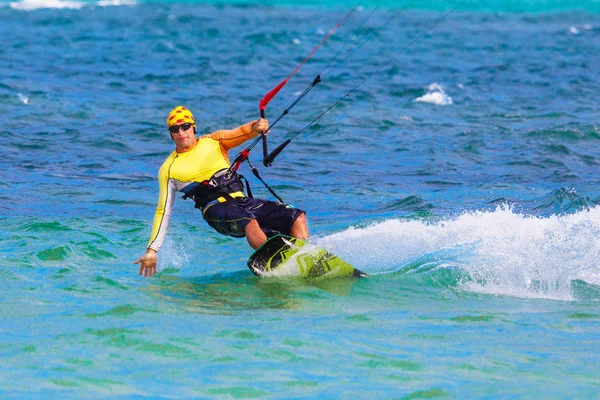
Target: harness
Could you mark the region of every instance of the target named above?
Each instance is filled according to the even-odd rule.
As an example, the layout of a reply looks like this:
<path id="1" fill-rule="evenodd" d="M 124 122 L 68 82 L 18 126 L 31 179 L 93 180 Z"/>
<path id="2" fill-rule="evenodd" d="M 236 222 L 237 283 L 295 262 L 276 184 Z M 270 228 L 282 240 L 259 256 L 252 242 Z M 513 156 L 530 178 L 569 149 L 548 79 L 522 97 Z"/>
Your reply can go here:
<path id="1" fill-rule="evenodd" d="M 196 208 L 202 209 L 212 202 L 217 201 L 221 196 L 228 201 L 233 201 L 232 193 L 240 192 L 244 193 L 244 185 L 247 189 L 248 197 L 253 198 L 248 181 L 244 177 L 233 170 L 229 169 L 222 169 L 214 174 L 210 179 L 202 182 L 194 182 L 186 187 L 181 191 L 185 194 L 181 197 L 184 199 L 190 198 L 194 200 Z"/>
<path id="2" fill-rule="evenodd" d="M 187 186 L 182 190 L 183 194 L 182 199 L 192 198 L 195 202 L 195 208 L 202 210 L 206 207 L 216 203 L 221 196 L 227 201 L 233 201 L 234 199 L 230 193 L 244 192 L 244 182 L 247 193 L 247 197 L 254 198 L 248 180 L 242 175 L 237 173 L 237 168 L 244 160 L 248 163 L 253 173 L 264 185 L 269 190 L 273 196 L 277 198 L 281 204 L 285 204 L 281 197 L 263 180 L 258 171 L 250 162 L 248 158 L 248 152 L 244 151 L 239 155 L 234 164 L 230 168 L 217 171 L 210 179 L 202 182 L 194 182 Z"/>

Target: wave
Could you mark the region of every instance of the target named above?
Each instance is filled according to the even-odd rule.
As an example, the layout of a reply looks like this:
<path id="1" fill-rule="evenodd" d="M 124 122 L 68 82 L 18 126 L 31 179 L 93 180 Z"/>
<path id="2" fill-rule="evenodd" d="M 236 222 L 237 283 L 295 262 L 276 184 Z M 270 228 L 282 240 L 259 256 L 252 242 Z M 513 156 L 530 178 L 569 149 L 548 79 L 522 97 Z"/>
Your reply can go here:
<path id="1" fill-rule="evenodd" d="M 31 10 L 47 8 L 81 9 L 86 6 L 110 6 L 129 5 L 141 3 L 162 4 L 174 4 L 178 3 L 215 5 L 220 6 L 226 5 L 239 6 L 274 7 L 278 6 L 300 8 L 338 9 L 350 9 L 358 4 L 358 0 L 339 0 L 325 3 L 319 0 L 269 0 L 265 1 L 249 0 L 103 0 L 84 0 L 80 1 L 62 0 L 34 0 L 6 1 L 0 0 L 0 6 L 7 5 L 15 9 L 24 10 Z M 466 0 L 458 8 L 457 12 L 484 12 L 491 13 L 495 12 L 518 13 L 542 13 L 572 11 L 585 11 L 593 13 L 600 13 L 600 3 L 594 0 L 575 1 L 553 0 L 531 0 L 525 1 L 503 0 L 490 0 L 483 2 L 475 0 Z M 416 10 L 439 11 L 448 11 L 454 8 L 457 4 L 456 2 L 430 2 L 403 0 L 386 0 L 381 4 L 381 9 L 391 9 L 406 8 Z M 380 2 L 376 0 L 366 0 L 361 3 L 361 11 L 374 7 Z"/>
<path id="2" fill-rule="evenodd" d="M 453 218 L 438 220 L 414 220 L 392 219 L 361 228 L 351 228 L 345 231 L 317 239 L 318 244 L 330 250 L 365 272 L 372 274 L 442 274 L 452 270 L 456 277 L 454 283 L 458 289 L 472 292 L 528 298 L 542 298 L 562 300 L 576 300 L 579 282 L 598 287 L 600 280 L 600 206 L 572 214 L 543 217 L 522 214 L 514 211 L 510 206 L 500 206 L 492 211 L 466 212 Z"/>
<path id="3" fill-rule="evenodd" d="M 428 86 L 428 91 L 426 94 L 415 99 L 416 102 L 421 102 L 428 103 L 436 105 L 452 105 L 453 101 L 451 97 L 447 95 L 442 86 L 436 83 L 433 83 Z"/>

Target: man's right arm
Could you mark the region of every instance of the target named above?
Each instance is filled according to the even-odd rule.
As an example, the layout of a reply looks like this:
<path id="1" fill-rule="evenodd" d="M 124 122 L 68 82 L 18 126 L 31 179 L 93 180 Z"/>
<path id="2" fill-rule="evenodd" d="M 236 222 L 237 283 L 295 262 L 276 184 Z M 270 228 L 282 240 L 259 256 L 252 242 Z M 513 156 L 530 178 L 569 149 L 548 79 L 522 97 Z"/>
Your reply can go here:
<path id="1" fill-rule="evenodd" d="M 172 209 L 175 198 L 176 190 L 174 185 L 168 178 L 168 170 L 164 164 L 159 171 L 159 196 L 158 203 L 154 217 L 151 236 L 146 253 L 133 263 L 137 264 L 141 264 L 140 269 L 140 275 L 151 276 L 156 273 L 157 257 L 157 253 L 162 245 L 166 235 L 171 216 Z"/>
<path id="2" fill-rule="evenodd" d="M 151 237 L 147 247 L 157 252 L 158 252 L 164 241 L 170 221 L 172 212 L 173 205 L 175 200 L 176 190 L 174 183 L 168 178 L 168 167 L 164 164 L 159 171 L 159 194 L 157 206 L 153 221 Z"/>

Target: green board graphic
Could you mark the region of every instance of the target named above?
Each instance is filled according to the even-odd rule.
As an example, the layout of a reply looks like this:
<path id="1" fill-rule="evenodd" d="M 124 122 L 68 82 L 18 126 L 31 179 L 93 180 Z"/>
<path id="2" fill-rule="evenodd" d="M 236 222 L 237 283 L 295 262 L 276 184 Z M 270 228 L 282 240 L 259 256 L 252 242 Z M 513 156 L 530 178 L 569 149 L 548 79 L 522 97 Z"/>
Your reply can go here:
<path id="1" fill-rule="evenodd" d="M 252 254 L 248 261 L 248 268 L 257 276 L 295 277 L 312 278 L 323 278 L 349 276 L 361 277 L 366 275 L 338 257 L 321 248 L 298 239 L 283 235 L 276 235 L 271 238 Z"/>

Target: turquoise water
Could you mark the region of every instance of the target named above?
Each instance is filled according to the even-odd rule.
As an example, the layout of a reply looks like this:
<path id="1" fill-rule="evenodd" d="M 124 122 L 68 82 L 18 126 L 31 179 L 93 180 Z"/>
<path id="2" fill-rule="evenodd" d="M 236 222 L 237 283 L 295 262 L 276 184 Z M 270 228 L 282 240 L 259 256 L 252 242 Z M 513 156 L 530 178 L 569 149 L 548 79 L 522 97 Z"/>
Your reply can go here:
<path id="1" fill-rule="evenodd" d="M 261 174 L 287 201 L 307 210 L 312 239 L 372 276 L 365 279 L 315 282 L 258 279 L 244 266 L 251 251 L 245 242 L 213 233 L 189 202 L 177 201 L 167 240 L 159 255 L 159 276 L 145 279 L 133 263 L 146 247 L 157 197 L 156 172 L 173 147 L 163 124 L 168 111 L 180 103 L 192 108 L 202 134 L 257 118 L 258 99 L 287 76 L 356 3 L 344 2 L 198 3 L 79 2 L 62 0 L 0 2 L 0 194 L 0 395 L 4 398 L 368 398 L 596 398 L 600 390 L 597 349 L 600 344 L 600 132 L 598 98 L 600 23 L 597 1 L 466 2 L 442 20 L 457 2 L 364 2 L 267 107 L 273 121 L 349 42 L 354 51 L 344 54 L 319 84 L 269 135 L 272 148 L 294 134 L 358 84 L 358 89 L 300 136 Z M 257 196 L 270 196 L 257 180 L 250 179 Z M 258 147 L 251 158 L 260 166 Z"/>

